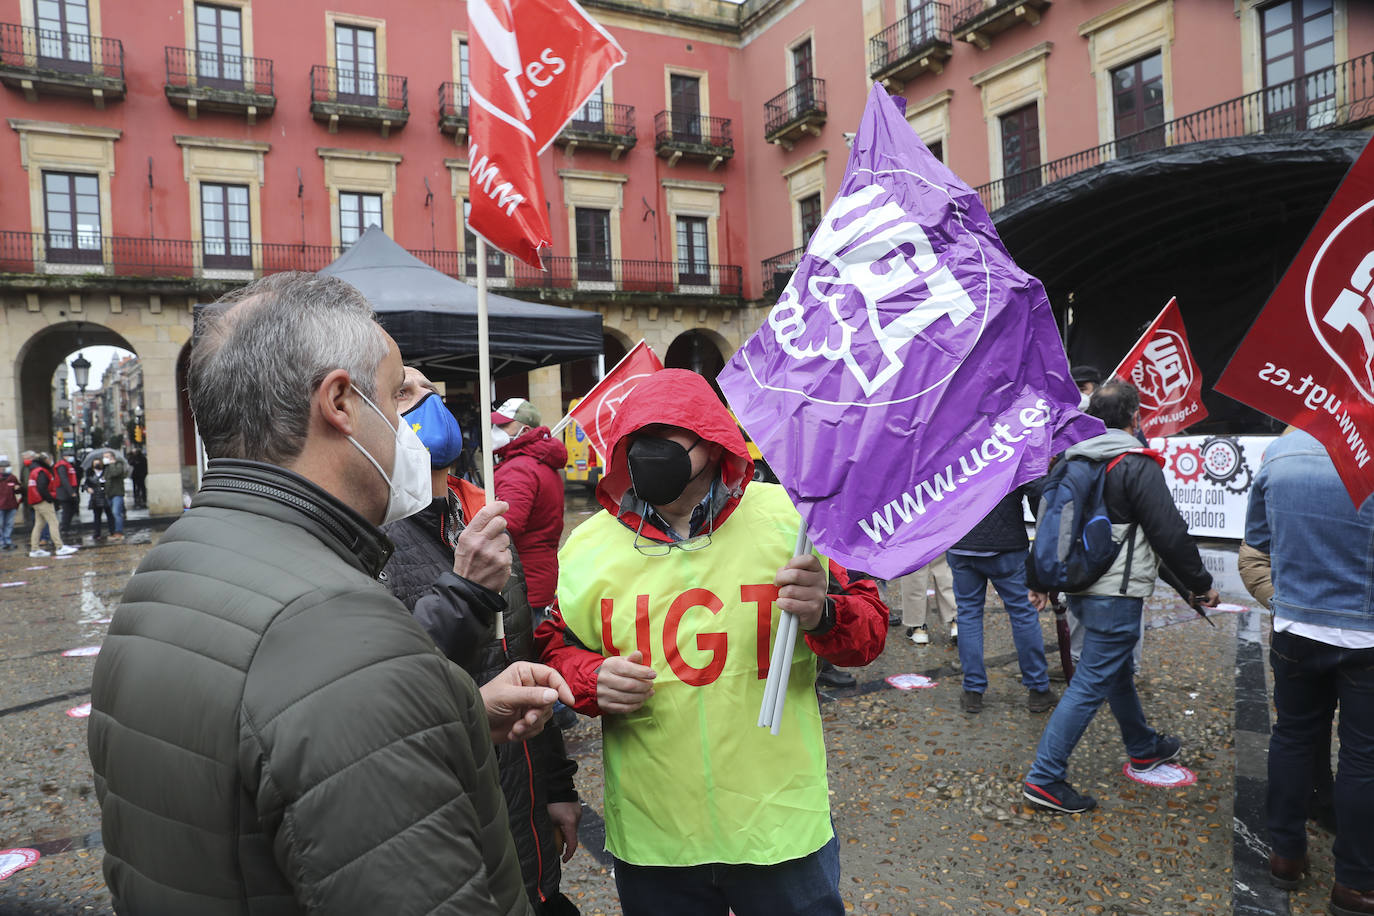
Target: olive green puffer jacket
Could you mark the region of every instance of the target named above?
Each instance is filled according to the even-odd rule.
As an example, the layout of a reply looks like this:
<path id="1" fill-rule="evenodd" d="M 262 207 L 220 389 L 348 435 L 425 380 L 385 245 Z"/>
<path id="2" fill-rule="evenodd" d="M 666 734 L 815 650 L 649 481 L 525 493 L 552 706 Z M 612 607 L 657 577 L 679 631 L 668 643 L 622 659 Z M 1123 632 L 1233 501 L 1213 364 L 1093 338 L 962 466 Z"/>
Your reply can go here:
<path id="1" fill-rule="evenodd" d="M 216 459 L 192 508 L 168 530 L 128 583 L 96 664 L 88 742 L 102 814 L 105 876 L 119 912 L 132 914 L 530 914 L 509 829 L 484 707 L 472 679 L 438 653 L 410 613 L 374 579 L 390 555 L 391 544 L 375 527 L 301 477 L 270 465 Z"/>

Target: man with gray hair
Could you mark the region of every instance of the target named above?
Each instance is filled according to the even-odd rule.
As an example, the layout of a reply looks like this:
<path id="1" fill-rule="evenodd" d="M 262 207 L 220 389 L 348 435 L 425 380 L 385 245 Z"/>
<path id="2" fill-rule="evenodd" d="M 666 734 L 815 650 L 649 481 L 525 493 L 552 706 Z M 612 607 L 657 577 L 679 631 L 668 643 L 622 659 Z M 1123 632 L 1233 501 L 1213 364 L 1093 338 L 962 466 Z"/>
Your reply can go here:
<path id="1" fill-rule="evenodd" d="M 104 875 L 122 913 L 530 913 L 498 781 L 493 744 L 537 734 L 557 698 L 574 702 L 562 678 L 545 666 L 518 662 L 481 689 L 440 653 L 405 608 L 377 579 L 393 548 L 379 527 L 429 504 L 429 461 L 410 426 L 398 418 L 394 398 L 404 379 L 400 354 L 360 293 L 341 280 L 296 272 L 258 280 L 200 316 L 188 377 L 191 406 L 212 461 L 192 506 L 164 535 L 127 584 L 95 668 L 88 742 L 102 814 Z M 500 503 L 477 513 L 467 531 L 486 562 L 510 562 Z M 461 601 L 441 576 L 425 601 Z"/>

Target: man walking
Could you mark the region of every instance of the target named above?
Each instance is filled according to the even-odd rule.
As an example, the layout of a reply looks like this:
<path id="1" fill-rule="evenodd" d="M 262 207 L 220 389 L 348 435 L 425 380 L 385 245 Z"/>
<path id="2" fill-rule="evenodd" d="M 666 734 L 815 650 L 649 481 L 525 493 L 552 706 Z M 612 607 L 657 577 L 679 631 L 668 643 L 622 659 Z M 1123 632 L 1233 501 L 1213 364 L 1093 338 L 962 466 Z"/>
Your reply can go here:
<path id="1" fill-rule="evenodd" d="M 56 548 L 56 556 L 65 557 L 76 553 L 78 548 L 64 544 L 55 510 L 57 489 L 57 479 L 52 470 L 52 456 L 45 452 L 35 454 L 28 479 L 27 490 L 27 503 L 34 511 L 34 520 L 30 535 L 30 558 L 49 557 L 53 553 L 41 547 L 40 538 L 41 532 L 46 528 Z"/>
<path id="2" fill-rule="evenodd" d="M 1270 653 L 1276 714 L 1268 755 L 1268 825 L 1272 847 L 1270 877 L 1279 888 L 1297 888 L 1308 867 L 1306 823 L 1313 794 L 1314 757 L 1326 748 L 1322 769 L 1329 765 L 1330 720 L 1339 709 L 1339 762 L 1334 788 L 1336 835 L 1334 844 L 1335 874 L 1329 911 L 1340 916 L 1374 913 L 1374 602 L 1370 574 L 1374 561 L 1374 498 L 1356 510 L 1324 446 L 1310 434 L 1294 429 L 1269 445 L 1250 493 L 1244 543 L 1261 555 L 1268 555 L 1272 580 L 1273 630 Z"/>
<path id="3" fill-rule="evenodd" d="M 610 440 L 614 444 L 596 494 L 605 510 L 580 525 L 561 551 L 557 611 L 535 631 L 544 659 L 568 677 L 580 713 L 602 716 L 607 849 L 615 856 L 615 880 L 625 916 L 792 916 L 838 916 L 845 911 L 839 890 L 839 846 L 830 819 L 824 741 L 814 687 L 818 655 L 845 665 L 864 665 L 880 654 L 886 637 L 886 611 L 871 580 L 852 580 L 839 565 L 793 554 L 802 520 L 781 486 L 752 481 L 752 463 L 738 426 L 705 379 L 688 370 L 664 369 L 643 380 L 622 403 Z M 772 639 L 783 613 L 795 614 L 800 630 L 777 735 L 757 727 Z"/>
<path id="4" fill-rule="evenodd" d="M 1161 559 L 1198 601 L 1212 608 L 1220 600 L 1185 522 L 1177 510 L 1162 472 L 1163 457 L 1141 446 L 1134 436 L 1139 423 L 1139 399 L 1135 387 L 1114 378 L 1094 391 L 1087 412 L 1103 420 L 1108 432 L 1072 446 L 1061 460 L 1082 457 L 1108 464 L 1103 495 L 1114 538 L 1123 544 L 1110 568 L 1081 593 L 1068 595 L 1069 605 L 1083 622 L 1085 633 L 1081 658 L 1072 679 L 1047 724 L 1023 788 L 1024 797 L 1037 806 L 1059 813 L 1079 813 L 1096 807 L 1096 800 L 1075 790 L 1067 780 L 1067 760 L 1102 703 L 1107 701 L 1120 727 L 1131 769 L 1144 773 L 1180 755 L 1179 739 L 1157 733 L 1147 722 L 1136 691 L 1130 658 L 1139 637 L 1144 598 L 1152 594 Z M 1038 581 L 1029 581 L 1031 602 L 1040 610 L 1049 605 L 1049 596 Z"/>
<path id="5" fill-rule="evenodd" d="M 212 461 L 192 506 L 168 529 L 127 584 L 95 666 L 88 745 L 102 817 L 105 877 L 118 912 L 188 913 L 530 914 L 495 769 L 493 742 L 531 736 L 546 721 L 556 695 L 573 700 L 561 678 L 545 667 L 521 662 L 481 689 L 437 651 L 426 633 L 377 579 L 393 548 L 377 525 L 405 517 L 430 503 L 429 455 L 395 411 L 395 394 L 403 379 L 400 353 L 357 290 L 338 279 L 285 272 L 254 282 L 200 315 L 187 378 L 192 411 Z M 478 530 L 496 529 L 483 550 L 510 559 L 498 512 L 489 507 L 472 520 Z M 454 601 L 453 591 L 437 588 L 421 601 Z"/>
<path id="6" fill-rule="evenodd" d="M 132 485 L 132 494 L 135 509 L 147 509 L 147 496 L 146 481 L 148 470 L 147 459 L 142 448 L 134 448 L 129 455 L 129 474 Z"/>
<path id="7" fill-rule="evenodd" d="M 56 501 L 59 515 L 59 529 L 63 538 L 76 538 L 79 534 L 76 517 L 79 509 L 80 481 L 71 455 L 63 455 L 54 465 L 53 470 L 57 483 Z"/>
<path id="8" fill-rule="evenodd" d="M 1043 639 L 1038 612 L 1028 599 L 1026 566 L 1029 544 L 1023 514 L 1023 499 L 1038 500 L 1038 484 L 1030 482 L 1011 491 L 973 529 L 947 552 L 957 607 L 959 657 L 963 674 L 962 710 L 973 715 L 981 712 L 988 684 L 983 651 L 983 615 L 989 581 L 993 585 L 1009 617 L 1023 685 L 1028 689 L 1027 708 L 1032 713 L 1044 713 L 1053 706 L 1054 696 L 1050 688 Z"/>
<path id="9" fill-rule="evenodd" d="M 121 541 L 124 537 L 125 513 L 125 499 L 127 470 L 124 462 L 117 457 L 114 452 L 106 450 L 103 457 L 105 495 L 112 517 L 112 526 L 111 539 Z"/>

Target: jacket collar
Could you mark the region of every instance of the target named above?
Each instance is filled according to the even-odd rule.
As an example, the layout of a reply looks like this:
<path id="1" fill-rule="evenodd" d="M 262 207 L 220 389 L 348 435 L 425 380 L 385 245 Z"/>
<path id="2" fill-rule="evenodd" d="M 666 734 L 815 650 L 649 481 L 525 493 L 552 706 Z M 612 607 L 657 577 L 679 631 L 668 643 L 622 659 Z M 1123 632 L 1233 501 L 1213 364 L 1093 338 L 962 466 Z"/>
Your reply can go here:
<path id="1" fill-rule="evenodd" d="M 212 459 L 199 491 L 193 501 L 193 507 L 207 506 L 249 511 L 302 527 L 315 536 L 346 561 L 373 578 L 377 577 L 391 556 L 394 546 L 384 533 L 351 508 L 309 480 L 287 469 L 267 463 L 235 459 Z"/>

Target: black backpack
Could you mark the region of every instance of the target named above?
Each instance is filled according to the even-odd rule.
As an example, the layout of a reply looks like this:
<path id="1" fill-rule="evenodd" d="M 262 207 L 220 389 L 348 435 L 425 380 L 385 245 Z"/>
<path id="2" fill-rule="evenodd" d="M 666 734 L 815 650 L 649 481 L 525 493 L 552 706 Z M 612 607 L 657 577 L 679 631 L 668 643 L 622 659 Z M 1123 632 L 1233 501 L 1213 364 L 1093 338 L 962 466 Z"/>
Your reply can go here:
<path id="1" fill-rule="evenodd" d="M 1123 541 L 1114 541 L 1104 499 L 1106 475 L 1125 455 L 1119 455 L 1109 461 L 1099 461 L 1084 457 L 1062 458 L 1052 467 L 1044 482 L 1037 520 L 1037 530 L 1030 556 L 1033 574 L 1041 587 L 1048 591 L 1078 592 L 1097 581 L 1113 564 L 1124 542 L 1133 545 L 1136 524 L 1131 524 Z"/>

